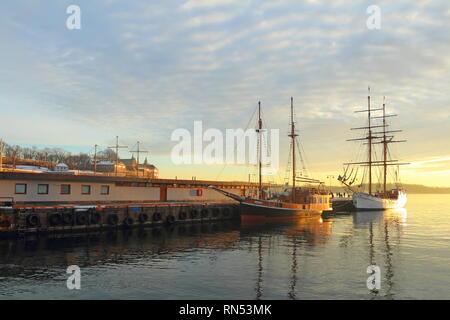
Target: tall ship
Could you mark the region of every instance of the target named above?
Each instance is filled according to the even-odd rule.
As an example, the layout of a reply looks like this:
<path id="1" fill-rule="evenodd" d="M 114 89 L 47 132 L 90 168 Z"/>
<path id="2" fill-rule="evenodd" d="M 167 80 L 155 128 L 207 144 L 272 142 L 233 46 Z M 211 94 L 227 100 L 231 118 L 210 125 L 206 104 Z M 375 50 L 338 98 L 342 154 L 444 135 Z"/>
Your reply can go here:
<path id="1" fill-rule="evenodd" d="M 406 142 L 406 140 L 395 140 L 393 134 L 403 130 L 388 130 L 387 118 L 395 117 L 397 114 L 386 114 L 386 108 L 385 99 L 383 96 L 383 103 L 381 108 L 372 108 L 371 106 L 370 87 L 369 89 L 367 109 L 355 111 L 357 113 L 367 113 L 367 126 L 350 129 L 364 131 L 363 137 L 347 140 L 359 142 L 362 150 L 363 161 L 358 161 L 359 154 L 356 154 L 357 161 L 344 163 L 344 173 L 338 177 L 338 180 L 348 188 L 353 193 L 352 198 L 353 204 L 356 209 L 371 210 L 378 210 L 402 208 L 406 205 L 407 199 L 406 191 L 402 188 L 399 178 L 399 169 L 401 165 L 405 165 L 408 163 L 399 163 L 397 159 L 392 159 L 390 145 L 394 143 Z M 382 159 L 376 157 L 379 153 Z M 357 174 L 362 172 L 362 178 Z M 388 178 L 394 179 L 389 183 Z M 376 177 L 378 177 L 378 181 L 374 181 Z M 389 184 L 392 188 L 388 188 Z"/>
<path id="2" fill-rule="evenodd" d="M 262 163 L 262 157 L 261 152 L 263 143 L 262 138 L 263 126 L 263 122 L 261 118 L 261 105 L 259 101 L 258 106 L 258 121 L 256 131 L 258 135 L 258 193 L 257 197 L 239 197 L 221 190 L 217 190 L 240 202 L 241 208 L 241 220 L 246 221 L 253 220 L 257 220 L 269 218 L 274 219 L 278 218 L 305 217 L 321 215 L 323 211 L 331 209 L 331 195 L 325 189 L 320 181 L 306 176 L 297 174 L 296 167 L 296 155 L 299 144 L 297 140 L 298 135 L 296 131 L 294 117 L 293 98 L 291 97 L 290 131 L 288 136 L 291 140 L 290 151 L 292 166 L 291 176 L 292 178 L 292 186 L 290 189 L 286 186 L 282 192 L 271 194 L 270 190 L 263 186 Z M 301 187 L 296 185 L 296 182 L 305 183 L 308 185 Z"/>

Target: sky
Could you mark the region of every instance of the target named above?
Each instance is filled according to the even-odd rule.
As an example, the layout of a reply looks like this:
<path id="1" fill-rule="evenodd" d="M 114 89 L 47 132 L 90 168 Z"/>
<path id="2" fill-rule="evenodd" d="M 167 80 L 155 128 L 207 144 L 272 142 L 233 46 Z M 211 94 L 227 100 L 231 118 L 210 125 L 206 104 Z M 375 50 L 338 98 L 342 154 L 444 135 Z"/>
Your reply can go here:
<path id="1" fill-rule="evenodd" d="M 247 0 L 119 1 L 113 0 L 57 1 L 20 0 L 1 2 L 0 38 L 0 104 L 2 119 L 0 138 L 11 144 L 63 147 L 74 152 L 92 152 L 94 143 L 104 147 L 114 145 L 116 136 L 131 149 L 140 141 L 148 159 L 159 168 L 161 177 L 233 180 L 247 180 L 254 167 L 211 165 L 174 165 L 169 154 L 176 143 L 170 140 L 171 133 L 178 128 L 192 130 L 194 121 L 203 121 L 203 128 L 246 128 L 260 100 L 266 126 L 280 129 L 280 176 L 283 177 L 288 155 L 288 130 L 290 97 L 293 96 L 299 136 L 310 175 L 322 180 L 342 174 L 342 163 L 352 160 L 357 146 L 345 140 L 357 137 L 350 128 L 364 125 L 364 116 L 353 111 L 366 107 L 368 86 L 370 86 L 373 106 L 380 106 L 384 95 L 388 112 L 399 114 L 392 121 L 392 128 L 404 130 L 398 137 L 408 142 L 394 145 L 395 154 L 400 161 L 412 163 L 401 170 L 401 181 L 436 186 L 450 186 L 450 83 L 450 3 L 446 1 L 319 1 L 280 0 L 266 1 Z M 81 8 L 81 30 L 66 28 L 67 7 L 74 4 Z M 381 11 L 380 29 L 369 29 L 366 24 L 369 5 L 377 5 Z M 132 157 L 127 151 L 121 151 L 121 157 Z"/>

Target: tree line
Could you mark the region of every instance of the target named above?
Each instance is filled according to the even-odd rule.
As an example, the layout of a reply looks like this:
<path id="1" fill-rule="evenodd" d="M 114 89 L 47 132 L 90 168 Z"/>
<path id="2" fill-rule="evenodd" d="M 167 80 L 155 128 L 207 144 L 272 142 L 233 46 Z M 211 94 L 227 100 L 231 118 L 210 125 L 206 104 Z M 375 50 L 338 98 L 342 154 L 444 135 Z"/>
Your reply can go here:
<path id="1" fill-rule="evenodd" d="M 14 166 L 16 165 L 18 159 L 36 160 L 49 162 L 64 163 L 69 166 L 70 169 L 77 170 L 88 170 L 92 169 L 91 162 L 92 156 L 87 153 L 81 152 L 77 154 L 73 154 L 66 150 L 59 148 L 38 148 L 34 146 L 30 147 L 24 147 L 17 145 L 10 145 L 4 142 L 3 147 L 3 157 L 11 158 Z M 97 152 L 97 160 L 115 161 L 116 157 L 116 153 L 110 149 L 104 149 Z"/>

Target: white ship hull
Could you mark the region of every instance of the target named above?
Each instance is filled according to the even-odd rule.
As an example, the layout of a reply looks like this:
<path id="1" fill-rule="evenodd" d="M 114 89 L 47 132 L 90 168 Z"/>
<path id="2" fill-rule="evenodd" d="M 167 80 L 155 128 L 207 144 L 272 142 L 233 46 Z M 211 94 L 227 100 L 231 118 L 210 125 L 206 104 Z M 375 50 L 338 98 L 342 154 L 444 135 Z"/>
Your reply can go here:
<path id="1" fill-rule="evenodd" d="M 391 198 L 387 198 L 366 194 L 368 193 L 353 193 L 353 203 L 356 209 L 376 210 L 393 209 L 403 208 L 406 205 L 407 199 L 406 193 L 403 191 L 399 191 L 398 195 L 395 199 Z"/>

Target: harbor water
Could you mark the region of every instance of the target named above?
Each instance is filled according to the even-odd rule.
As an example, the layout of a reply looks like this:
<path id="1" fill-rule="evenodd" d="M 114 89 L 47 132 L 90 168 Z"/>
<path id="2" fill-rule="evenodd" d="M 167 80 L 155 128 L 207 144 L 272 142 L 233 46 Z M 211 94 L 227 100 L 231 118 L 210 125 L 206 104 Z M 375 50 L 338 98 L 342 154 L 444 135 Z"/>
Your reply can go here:
<path id="1" fill-rule="evenodd" d="M 361 212 L 341 214 L 328 217 L 260 224 L 242 224 L 238 221 L 226 221 L 179 225 L 149 229 L 122 230 L 87 234 L 65 238 L 60 235 L 0 241 L 0 299 L 450 299 L 450 220 L 449 195 L 418 195 L 410 194 L 406 210 L 379 212 Z M 67 289 L 67 268 L 71 265 L 78 265 L 81 271 L 81 289 Z M 367 267 L 374 264 L 380 268 L 380 290 L 369 290 L 367 286 Z"/>

